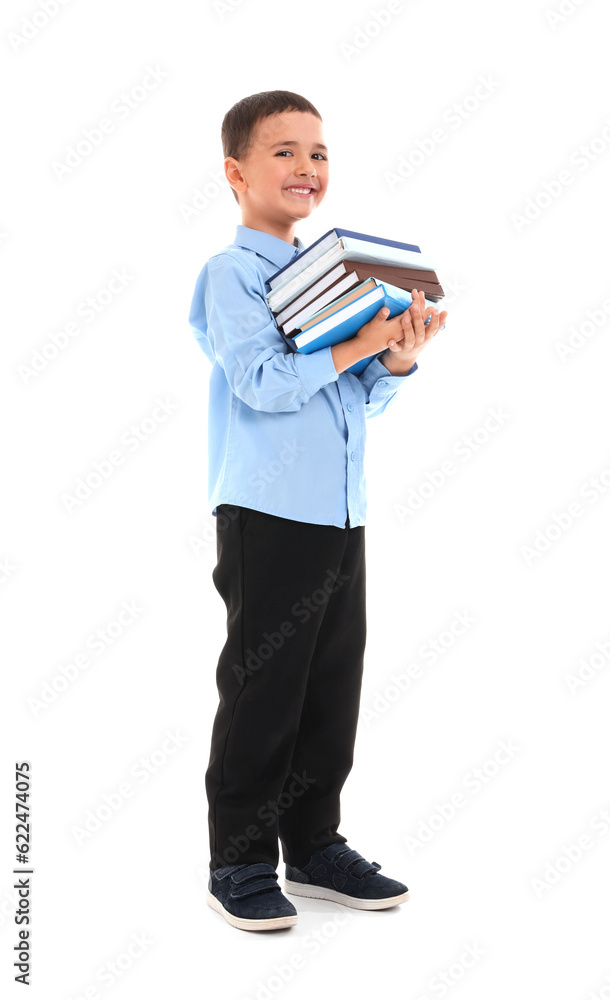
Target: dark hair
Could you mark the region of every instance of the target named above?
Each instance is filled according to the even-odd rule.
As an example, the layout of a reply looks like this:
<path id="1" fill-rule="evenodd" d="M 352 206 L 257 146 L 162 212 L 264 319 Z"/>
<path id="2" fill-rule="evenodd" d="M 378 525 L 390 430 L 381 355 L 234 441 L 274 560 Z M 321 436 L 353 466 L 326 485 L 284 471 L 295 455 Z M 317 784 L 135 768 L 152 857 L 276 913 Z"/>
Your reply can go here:
<path id="1" fill-rule="evenodd" d="M 256 125 L 264 118 L 287 111 L 298 111 L 311 113 L 322 121 L 322 117 L 315 107 L 305 98 L 291 91 L 275 90 L 255 94 L 239 100 L 226 114 L 222 122 L 221 133 L 224 157 L 231 156 L 238 160 L 246 158 L 253 144 Z M 236 191 L 231 189 L 236 200 L 239 205 L 239 199 Z"/>

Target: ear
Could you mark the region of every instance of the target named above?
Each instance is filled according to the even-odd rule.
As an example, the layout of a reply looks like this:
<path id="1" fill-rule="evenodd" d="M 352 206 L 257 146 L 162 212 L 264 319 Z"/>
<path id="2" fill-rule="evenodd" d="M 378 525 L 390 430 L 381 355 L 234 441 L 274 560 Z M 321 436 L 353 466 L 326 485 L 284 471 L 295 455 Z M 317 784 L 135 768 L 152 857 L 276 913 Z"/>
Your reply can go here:
<path id="1" fill-rule="evenodd" d="M 233 157 L 225 157 L 224 164 L 225 175 L 231 187 L 237 192 L 244 191 L 248 185 L 241 172 L 239 161 Z"/>

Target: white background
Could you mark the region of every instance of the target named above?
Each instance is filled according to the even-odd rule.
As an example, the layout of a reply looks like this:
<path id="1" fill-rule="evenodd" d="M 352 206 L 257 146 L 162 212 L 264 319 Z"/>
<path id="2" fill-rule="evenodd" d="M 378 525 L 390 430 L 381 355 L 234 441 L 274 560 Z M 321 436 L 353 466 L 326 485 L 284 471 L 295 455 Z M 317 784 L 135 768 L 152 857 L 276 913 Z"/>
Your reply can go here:
<path id="1" fill-rule="evenodd" d="M 610 625 L 608 618 L 608 312 L 608 15 L 602 0 L 571 3 L 555 3 L 402 2 L 379 31 L 370 16 L 388 4 L 244 0 L 228 5 L 71 0 L 46 20 L 33 0 L 9 0 L 3 5 L 1 278 L 3 286 L 1 600 L 4 661 L 0 961 L 4 995 L 23 995 L 13 980 L 14 761 L 32 761 L 32 983 L 28 996 L 52 1000 L 210 995 L 233 1000 L 365 994 L 405 998 L 552 996 L 557 1000 L 609 996 L 608 905 L 610 791 L 607 780 Z M 212 583 L 216 524 L 206 503 L 208 364 L 187 322 L 196 277 L 209 256 L 232 241 L 240 213 L 222 173 L 221 120 L 232 103 L 269 88 L 295 90 L 319 108 L 330 153 L 330 186 L 324 205 L 296 232 L 307 244 L 335 225 L 416 243 L 434 259 L 447 295 L 448 322 L 387 412 L 367 425 L 368 646 L 354 769 L 344 789 L 341 829 L 355 849 L 410 886 L 410 901 L 388 912 L 361 913 L 321 901 L 298 899 L 299 924 L 283 933 L 251 934 L 233 929 L 205 904 L 208 852 L 204 778 L 216 698 L 214 670 L 225 633 L 225 608 Z M 70 511 L 65 496 L 118 448 L 124 461 Z M 109 115 L 115 126 L 73 169 L 57 176 L 69 150 Z M 90 323 L 78 316 L 83 302 L 106 288 L 114 268 L 131 278 Z M 163 77 L 126 118 L 110 111 L 114 101 L 140 86 L 151 66 Z M 116 637 L 96 655 L 88 638 L 100 628 Z M 72 320 L 81 330 L 53 355 L 52 344 Z M 96 832 L 76 836 L 95 811 L 110 813 Z M 141 609 L 117 637 L 122 601 Z M 458 637 L 448 631 L 458 612 L 476 620 Z M 144 421 L 144 440 L 131 450 L 122 436 Z M 171 401 L 172 413 L 151 426 L 157 398 Z M 501 428 L 484 429 L 491 410 L 504 412 Z M 409 177 L 392 184 L 401 163 L 417 163 Z M 160 750 L 170 731 L 181 739 L 169 756 Z M 427 495 L 418 510 L 404 511 L 416 493 Z M 149 943 L 129 959 L 134 934 Z M 145 781 L 139 760 L 157 760 Z M 588 677 L 573 691 L 566 677 Z M 286 979 L 292 957 L 303 967 Z M 105 795 L 121 807 L 103 812 Z M 453 475 L 433 476 L 451 461 Z M 86 653 L 87 667 L 67 669 Z"/>

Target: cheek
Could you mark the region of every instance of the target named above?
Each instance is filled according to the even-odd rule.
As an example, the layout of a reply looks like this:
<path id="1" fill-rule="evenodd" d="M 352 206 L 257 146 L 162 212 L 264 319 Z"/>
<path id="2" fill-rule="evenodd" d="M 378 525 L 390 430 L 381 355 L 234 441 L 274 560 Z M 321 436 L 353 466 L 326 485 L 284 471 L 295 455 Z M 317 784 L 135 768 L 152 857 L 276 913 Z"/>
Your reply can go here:
<path id="1" fill-rule="evenodd" d="M 281 158 L 277 165 L 268 173 L 267 177 L 273 178 L 273 182 L 283 185 L 290 175 L 290 167 L 283 163 L 282 163 Z"/>

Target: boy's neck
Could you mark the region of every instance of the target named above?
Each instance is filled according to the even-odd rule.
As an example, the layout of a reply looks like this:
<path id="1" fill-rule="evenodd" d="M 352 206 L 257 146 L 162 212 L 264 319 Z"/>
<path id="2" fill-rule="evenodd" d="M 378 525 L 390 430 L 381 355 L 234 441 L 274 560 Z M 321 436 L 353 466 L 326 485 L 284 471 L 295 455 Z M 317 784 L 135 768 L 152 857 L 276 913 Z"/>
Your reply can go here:
<path id="1" fill-rule="evenodd" d="M 246 213 L 242 213 L 242 226 L 267 233 L 295 246 L 295 233 L 296 223 L 288 223 L 284 225 L 265 220 L 255 220 L 250 218 Z"/>

